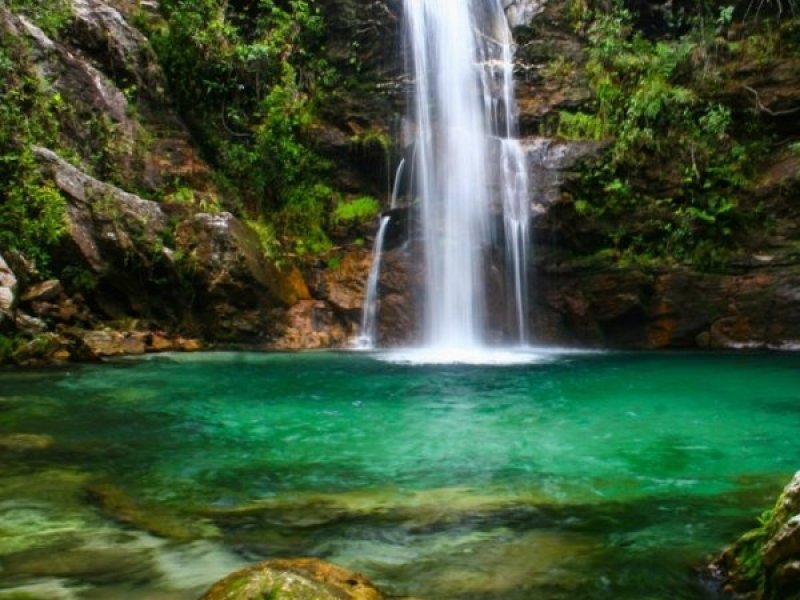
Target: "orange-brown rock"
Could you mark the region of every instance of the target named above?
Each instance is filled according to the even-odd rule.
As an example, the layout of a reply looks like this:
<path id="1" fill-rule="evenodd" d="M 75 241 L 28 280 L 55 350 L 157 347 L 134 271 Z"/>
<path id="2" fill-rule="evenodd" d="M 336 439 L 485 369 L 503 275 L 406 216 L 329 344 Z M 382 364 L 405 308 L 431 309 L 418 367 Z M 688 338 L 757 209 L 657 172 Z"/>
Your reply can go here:
<path id="1" fill-rule="evenodd" d="M 211 587 L 201 600 L 260 600 L 268 597 L 277 600 L 383 600 L 387 597 L 362 575 L 336 565 L 314 558 L 286 559 L 266 561 L 233 573 Z"/>

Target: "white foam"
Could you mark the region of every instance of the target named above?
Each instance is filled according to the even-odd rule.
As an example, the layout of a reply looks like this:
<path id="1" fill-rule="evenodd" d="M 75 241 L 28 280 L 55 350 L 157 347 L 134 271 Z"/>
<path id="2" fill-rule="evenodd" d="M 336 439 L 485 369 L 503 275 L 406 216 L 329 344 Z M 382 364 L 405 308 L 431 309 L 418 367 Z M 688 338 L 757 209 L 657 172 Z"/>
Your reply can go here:
<path id="1" fill-rule="evenodd" d="M 561 348 L 523 346 L 519 347 L 475 347 L 469 348 L 447 347 L 430 347 L 393 349 L 374 353 L 373 356 L 379 360 L 390 363 L 424 365 L 444 365 L 453 364 L 499 366 L 508 366 L 554 362 L 568 355 L 597 353 L 596 351 Z"/>

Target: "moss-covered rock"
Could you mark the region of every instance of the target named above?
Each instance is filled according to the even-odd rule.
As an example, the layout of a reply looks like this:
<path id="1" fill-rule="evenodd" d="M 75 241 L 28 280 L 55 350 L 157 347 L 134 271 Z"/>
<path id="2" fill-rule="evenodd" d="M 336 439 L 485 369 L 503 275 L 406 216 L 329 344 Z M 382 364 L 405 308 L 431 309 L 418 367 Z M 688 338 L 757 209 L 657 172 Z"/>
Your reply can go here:
<path id="1" fill-rule="evenodd" d="M 738 597 L 750 600 L 800 600 L 800 470 L 792 480 L 784 489 L 774 508 L 762 516 L 760 527 L 746 533 L 710 565 L 710 571 L 723 582 L 724 588 Z"/>
<path id="2" fill-rule="evenodd" d="M 267 598 L 275 600 L 382 600 L 386 597 L 363 576 L 333 564 L 315 558 L 302 558 L 298 559 L 266 561 L 233 573 L 216 584 L 203 596 L 202 600 L 261 600 Z"/>

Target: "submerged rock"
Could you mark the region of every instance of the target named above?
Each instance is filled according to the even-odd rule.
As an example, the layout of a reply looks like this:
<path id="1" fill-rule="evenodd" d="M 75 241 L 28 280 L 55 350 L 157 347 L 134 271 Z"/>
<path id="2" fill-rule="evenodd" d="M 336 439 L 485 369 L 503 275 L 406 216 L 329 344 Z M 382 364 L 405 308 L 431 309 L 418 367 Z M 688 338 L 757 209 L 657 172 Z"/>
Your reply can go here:
<path id="1" fill-rule="evenodd" d="M 748 600 L 796 600 L 800 598 L 800 470 L 784 489 L 774 508 L 761 517 L 761 526 L 745 534 L 709 566 L 710 574 L 720 581 L 725 590 Z"/>
<path id="2" fill-rule="evenodd" d="M 158 536 L 181 541 L 188 541 L 197 539 L 218 536 L 218 530 L 203 520 L 185 518 L 171 510 L 140 502 L 128 495 L 121 489 L 111 484 L 105 483 L 94 483 L 87 486 L 86 490 L 89 501 L 115 520 Z"/>
<path id="3" fill-rule="evenodd" d="M 270 560 L 235 572 L 211 587 L 201 600 L 260 600 L 264 598 L 271 598 L 275 600 L 382 600 L 386 597 L 363 576 L 333 564 L 315 558 L 302 558 L 286 560 Z"/>
<path id="4" fill-rule="evenodd" d="M 48 449 L 54 444 L 54 440 L 51 436 L 44 434 L 18 433 L 8 434 L 0 435 L 0 450 L 4 450 L 16 452 L 38 451 Z"/>

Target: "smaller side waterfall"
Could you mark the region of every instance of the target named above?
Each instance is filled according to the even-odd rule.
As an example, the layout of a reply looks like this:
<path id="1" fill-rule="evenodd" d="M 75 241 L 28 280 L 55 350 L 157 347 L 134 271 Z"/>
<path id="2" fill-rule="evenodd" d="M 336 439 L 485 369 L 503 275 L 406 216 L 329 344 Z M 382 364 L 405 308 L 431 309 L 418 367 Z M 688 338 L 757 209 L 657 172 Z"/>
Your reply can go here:
<path id="1" fill-rule="evenodd" d="M 400 184 L 403 176 L 405 164 L 405 159 L 402 159 L 399 164 L 397 169 L 393 186 L 392 191 L 391 198 L 390 209 L 396 209 L 398 200 Z"/>
<path id="2" fill-rule="evenodd" d="M 377 307 L 378 295 L 377 291 L 380 272 L 383 244 L 390 216 L 382 216 L 373 247 L 372 262 L 367 281 L 360 334 L 356 341 L 356 347 L 363 349 L 374 349 L 377 333 Z"/>
<path id="3" fill-rule="evenodd" d="M 517 340 L 520 345 L 525 345 L 528 341 L 527 305 L 528 291 L 527 273 L 530 217 L 530 204 L 528 198 L 528 177 L 523 149 L 515 138 L 501 139 L 501 157 L 502 185 L 501 190 L 504 219 L 506 260 L 511 288 L 513 292 L 513 305 L 515 313 Z"/>

